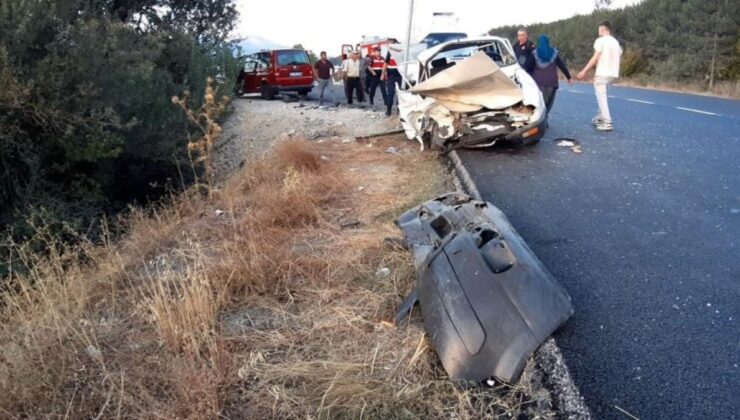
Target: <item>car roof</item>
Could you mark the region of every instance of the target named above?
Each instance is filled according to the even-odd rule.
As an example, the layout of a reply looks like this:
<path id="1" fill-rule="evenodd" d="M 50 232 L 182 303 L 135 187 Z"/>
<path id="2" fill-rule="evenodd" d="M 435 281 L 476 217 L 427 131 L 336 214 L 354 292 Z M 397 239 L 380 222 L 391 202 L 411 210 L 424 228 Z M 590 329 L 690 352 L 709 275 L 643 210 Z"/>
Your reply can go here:
<path id="1" fill-rule="evenodd" d="M 423 51 L 418 54 L 417 58 L 421 65 L 424 66 L 435 56 L 441 52 L 452 50 L 468 45 L 472 46 L 479 45 L 483 45 L 494 42 L 500 42 L 508 46 L 509 44 L 508 40 L 498 36 L 487 36 L 483 37 L 467 38 L 448 41 Z"/>

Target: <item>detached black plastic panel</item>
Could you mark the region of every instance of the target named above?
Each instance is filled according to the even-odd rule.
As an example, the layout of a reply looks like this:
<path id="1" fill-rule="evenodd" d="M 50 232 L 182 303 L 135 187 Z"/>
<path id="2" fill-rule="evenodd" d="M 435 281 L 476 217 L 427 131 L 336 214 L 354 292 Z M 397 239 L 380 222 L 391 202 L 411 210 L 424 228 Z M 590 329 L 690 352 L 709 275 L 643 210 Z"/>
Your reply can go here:
<path id="1" fill-rule="evenodd" d="M 452 378 L 480 381 L 493 377 L 511 383 L 517 381 L 529 357 L 543 341 L 574 313 L 570 297 L 516 232 L 504 214 L 491 204 L 457 193 L 449 193 L 404 213 L 397 221 L 414 253 L 418 286 L 404 302 L 396 318 L 398 324 L 417 299 L 420 304 L 426 330 L 447 372 Z"/>

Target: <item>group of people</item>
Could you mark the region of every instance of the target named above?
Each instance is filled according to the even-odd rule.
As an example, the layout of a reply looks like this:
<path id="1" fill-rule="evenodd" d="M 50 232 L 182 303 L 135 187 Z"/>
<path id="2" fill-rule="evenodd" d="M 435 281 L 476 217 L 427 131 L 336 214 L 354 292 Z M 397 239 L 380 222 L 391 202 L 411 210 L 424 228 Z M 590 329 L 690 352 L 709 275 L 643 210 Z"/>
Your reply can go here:
<path id="1" fill-rule="evenodd" d="M 371 54 L 362 58 L 356 49 L 342 62 L 341 69 L 348 104 L 352 104 L 355 96 L 359 102 L 364 102 L 367 93 L 370 105 L 374 105 L 376 93 L 379 87 L 386 109 L 386 115 L 391 115 L 397 85 L 401 85 L 402 79 L 395 61 L 388 52 L 384 59 L 377 47 Z M 517 41 L 514 48 L 518 64 L 532 76 L 540 89 L 548 112 L 552 109 L 559 84 L 557 69 L 561 70 L 570 85 L 573 78 L 557 49 L 550 45 L 550 38 L 545 35 L 539 35 L 536 45 L 530 41 L 527 30 L 523 28 L 517 32 Z M 598 37 L 594 44 L 594 53 L 588 63 L 576 76 L 579 80 L 583 80 L 591 69 L 595 67 L 594 86 L 599 112 L 592 121 L 598 130 L 609 131 L 613 129 L 612 120 L 608 104 L 608 88 L 619 75 L 620 58 L 622 53 L 619 43 L 611 34 L 611 24 L 605 20 L 598 25 Z M 334 73 L 334 66 L 327 58 L 326 52 L 322 51 L 319 60 L 315 63 L 316 75 L 320 96 L 320 103 L 323 104 L 326 90 L 331 84 Z"/>
<path id="2" fill-rule="evenodd" d="M 383 59 L 380 49 L 376 48 L 366 58 L 361 58 L 358 51 L 352 51 L 342 63 L 341 68 L 341 74 L 344 81 L 345 93 L 348 104 L 353 104 L 355 95 L 359 103 L 364 101 L 367 93 L 370 105 L 374 106 L 376 93 L 379 87 L 386 110 L 386 115 L 390 116 L 395 98 L 397 85 L 401 85 L 402 79 L 396 61 L 391 57 L 390 52 Z M 322 105 L 327 88 L 331 85 L 331 81 L 334 76 L 334 66 L 327 58 L 326 51 L 321 51 L 319 60 L 315 63 L 317 84 L 319 91 L 319 100 Z"/>
<path id="3" fill-rule="evenodd" d="M 540 88 L 548 113 L 552 108 L 556 93 L 559 86 L 557 69 L 561 70 L 569 84 L 573 84 L 571 74 L 561 57 L 558 50 L 550 45 L 550 39 L 545 35 L 539 35 L 536 45 L 529 40 L 527 29 L 521 28 L 517 34 L 517 42 L 514 48 L 518 63 L 530 74 Z M 603 21 L 599 23 L 598 32 L 599 36 L 594 43 L 594 53 L 588 63 L 576 76 L 580 80 L 585 79 L 587 74 L 592 68 L 596 68 L 593 82 L 599 111 L 592 121 L 598 130 L 609 131 L 613 129 L 612 120 L 608 104 L 608 88 L 619 75 L 620 58 L 622 53 L 619 43 L 611 34 L 611 24 L 607 21 Z"/>

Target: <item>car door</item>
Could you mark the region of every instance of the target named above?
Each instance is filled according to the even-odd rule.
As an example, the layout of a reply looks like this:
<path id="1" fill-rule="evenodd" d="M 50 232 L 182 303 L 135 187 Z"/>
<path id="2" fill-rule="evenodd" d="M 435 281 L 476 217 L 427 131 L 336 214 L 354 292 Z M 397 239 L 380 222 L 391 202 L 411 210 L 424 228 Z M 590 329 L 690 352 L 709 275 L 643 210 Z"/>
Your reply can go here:
<path id="1" fill-rule="evenodd" d="M 257 67 L 257 61 L 252 56 L 248 56 L 245 60 L 244 68 L 243 93 L 259 93 L 259 81 L 256 73 Z"/>
<path id="2" fill-rule="evenodd" d="M 287 88 L 301 86 L 310 86 L 313 82 L 313 74 L 311 64 L 307 53 L 303 50 L 280 50 L 276 52 L 276 61 L 277 65 L 276 72 L 278 86 L 282 88 Z"/>
<path id="3" fill-rule="evenodd" d="M 269 65 L 258 55 L 247 56 L 245 61 L 244 70 L 243 93 L 260 93 L 261 86 L 269 74 Z"/>

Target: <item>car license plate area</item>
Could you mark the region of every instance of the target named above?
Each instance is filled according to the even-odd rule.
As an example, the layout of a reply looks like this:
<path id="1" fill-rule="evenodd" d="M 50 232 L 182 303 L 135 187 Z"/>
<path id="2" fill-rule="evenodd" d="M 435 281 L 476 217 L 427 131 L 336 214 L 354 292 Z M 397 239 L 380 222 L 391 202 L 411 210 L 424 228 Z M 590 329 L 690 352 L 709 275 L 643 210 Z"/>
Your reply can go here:
<path id="1" fill-rule="evenodd" d="M 303 73 L 301 72 L 290 72 L 290 77 L 299 77 L 303 76 Z"/>

